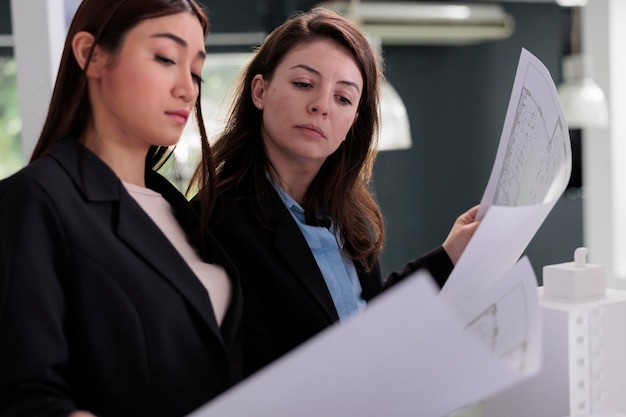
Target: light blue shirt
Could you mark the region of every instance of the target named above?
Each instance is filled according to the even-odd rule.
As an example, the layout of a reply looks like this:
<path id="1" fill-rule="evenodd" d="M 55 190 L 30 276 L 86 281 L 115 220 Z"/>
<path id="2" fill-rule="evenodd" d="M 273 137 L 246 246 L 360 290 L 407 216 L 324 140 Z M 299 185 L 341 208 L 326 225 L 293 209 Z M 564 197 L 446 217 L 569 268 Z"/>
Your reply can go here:
<path id="1" fill-rule="evenodd" d="M 312 252 L 329 290 L 339 317 L 342 320 L 365 309 L 366 302 L 362 297 L 362 290 L 355 266 L 352 260 L 343 255 L 340 244 L 341 240 L 339 235 L 335 236 L 331 231 L 333 230 L 332 221 L 330 227 L 314 226 L 306 224 L 304 209 L 276 183 L 272 181 L 275 188 L 296 222 L 307 242 Z"/>

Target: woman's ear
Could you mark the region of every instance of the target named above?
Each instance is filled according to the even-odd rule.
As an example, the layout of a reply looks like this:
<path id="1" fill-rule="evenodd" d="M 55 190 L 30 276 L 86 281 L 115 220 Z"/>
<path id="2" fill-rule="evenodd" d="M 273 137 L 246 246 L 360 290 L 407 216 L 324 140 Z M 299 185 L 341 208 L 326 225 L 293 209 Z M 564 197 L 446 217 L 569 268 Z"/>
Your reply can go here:
<path id="1" fill-rule="evenodd" d="M 261 74 L 256 74 L 251 83 L 251 88 L 252 100 L 255 106 L 260 110 L 262 110 L 264 106 L 263 102 L 264 98 L 265 86 L 265 80 Z"/>
<path id="2" fill-rule="evenodd" d="M 101 63 L 104 59 L 101 49 L 94 45 L 95 39 L 91 33 L 84 31 L 82 31 L 73 36 L 72 43 L 72 48 L 74 56 L 81 69 L 86 70 L 88 76 L 96 77 L 99 76 L 101 67 L 102 67 Z M 91 57 L 89 56 L 91 52 Z"/>

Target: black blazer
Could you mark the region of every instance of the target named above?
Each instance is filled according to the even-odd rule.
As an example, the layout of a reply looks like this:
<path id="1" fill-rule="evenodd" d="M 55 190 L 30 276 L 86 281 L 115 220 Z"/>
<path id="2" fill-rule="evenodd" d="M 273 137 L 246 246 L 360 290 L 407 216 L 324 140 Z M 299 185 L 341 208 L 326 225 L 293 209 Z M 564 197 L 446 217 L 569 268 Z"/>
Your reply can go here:
<path id="1" fill-rule="evenodd" d="M 96 156 L 74 140 L 66 140 L 55 147 L 51 153 L 0 183 L 0 416 L 67 416 L 73 409 L 85 409 L 101 416 L 184 416 L 239 380 L 241 373 L 241 290 L 234 268 L 212 236 L 207 232 L 203 256 L 207 261 L 225 266 L 232 283 L 232 302 L 220 329 L 217 323 L 207 291 L 169 241 L 128 193 L 113 172 Z M 197 215 L 184 197 L 166 179 L 151 171 L 146 174 L 147 185 L 160 193 L 169 201 L 184 229 L 189 233 L 197 226 Z"/>
<path id="2" fill-rule="evenodd" d="M 297 346 L 339 320 L 334 304 L 321 272 L 305 239 L 288 210 L 272 186 L 267 182 L 263 200 L 264 210 L 270 217 L 267 222 L 260 221 L 258 217 L 260 210 L 255 200 L 229 193 L 218 198 L 211 229 L 237 267 L 244 292 L 244 375 L 249 375 Z M 391 274 L 383 283 L 378 265 L 369 274 L 356 266 L 365 301 L 370 300 L 382 291 L 421 267 L 427 267 L 441 287 L 454 267 L 442 247 L 437 249 L 407 264 L 402 271 Z M 240 189 L 244 189 L 250 184 L 244 183 Z"/>

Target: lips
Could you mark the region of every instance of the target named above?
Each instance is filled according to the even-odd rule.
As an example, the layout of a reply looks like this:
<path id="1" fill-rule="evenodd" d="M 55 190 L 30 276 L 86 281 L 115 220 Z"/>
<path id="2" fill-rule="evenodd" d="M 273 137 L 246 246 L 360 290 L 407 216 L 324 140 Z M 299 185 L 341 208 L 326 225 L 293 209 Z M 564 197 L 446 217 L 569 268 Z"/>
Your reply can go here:
<path id="1" fill-rule="evenodd" d="M 185 110 L 175 110 L 177 111 L 166 112 L 166 114 L 174 119 L 178 122 L 182 124 L 186 123 L 186 122 L 189 117 L 189 111 Z"/>
<path id="2" fill-rule="evenodd" d="M 317 126 L 312 124 L 304 124 L 306 125 L 302 125 L 296 126 L 300 129 L 304 131 L 310 135 L 325 137 L 325 134 L 323 130 Z"/>

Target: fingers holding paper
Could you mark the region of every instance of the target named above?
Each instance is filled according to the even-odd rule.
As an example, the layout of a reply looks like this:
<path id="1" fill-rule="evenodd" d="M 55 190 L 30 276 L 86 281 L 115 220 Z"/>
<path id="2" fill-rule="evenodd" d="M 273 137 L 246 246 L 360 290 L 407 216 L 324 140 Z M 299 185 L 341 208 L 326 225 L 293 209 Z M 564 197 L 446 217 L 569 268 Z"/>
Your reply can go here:
<path id="1" fill-rule="evenodd" d="M 480 205 L 476 205 L 468 210 L 457 218 L 442 246 L 450 258 L 453 264 L 456 264 L 461 256 L 467 245 L 481 221 L 476 220 L 476 215 Z"/>

